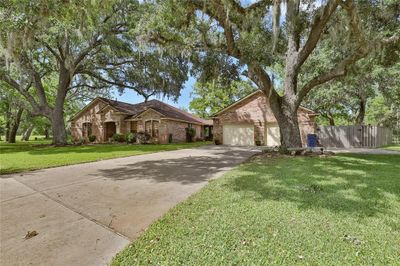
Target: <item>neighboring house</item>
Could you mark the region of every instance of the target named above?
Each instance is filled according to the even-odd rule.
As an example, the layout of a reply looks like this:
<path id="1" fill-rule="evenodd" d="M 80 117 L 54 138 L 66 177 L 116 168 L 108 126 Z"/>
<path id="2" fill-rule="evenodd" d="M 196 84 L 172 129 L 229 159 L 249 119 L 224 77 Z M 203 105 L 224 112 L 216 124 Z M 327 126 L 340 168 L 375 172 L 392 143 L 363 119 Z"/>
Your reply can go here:
<path id="1" fill-rule="evenodd" d="M 214 127 L 213 126 L 214 141 L 227 145 L 250 146 L 255 145 L 257 140 L 261 145 L 270 146 L 276 146 L 280 145 L 280 134 L 279 127 L 270 107 L 268 99 L 262 91 L 258 90 L 245 97 L 217 113 L 213 115 Z M 314 133 L 315 127 L 314 119 L 316 115 L 313 111 L 300 106 L 298 113 L 298 118 L 301 134 L 303 146 L 306 146 L 306 142 L 307 134 Z"/>
<path id="2" fill-rule="evenodd" d="M 199 118 L 189 113 L 169 105 L 157 100 L 151 100 L 137 104 L 132 104 L 98 97 L 86 106 L 71 119 L 71 133 L 74 140 L 84 139 L 91 135 L 96 135 L 96 142 L 108 142 L 111 137 L 116 133 L 121 134 L 145 132 L 151 136 L 151 142 L 156 143 L 181 142 L 187 141 L 186 128 L 193 127 L 196 131 L 196 136 L 193 138 L 198 140 L 207 138 L 212 132 L 212 121 Z"/>

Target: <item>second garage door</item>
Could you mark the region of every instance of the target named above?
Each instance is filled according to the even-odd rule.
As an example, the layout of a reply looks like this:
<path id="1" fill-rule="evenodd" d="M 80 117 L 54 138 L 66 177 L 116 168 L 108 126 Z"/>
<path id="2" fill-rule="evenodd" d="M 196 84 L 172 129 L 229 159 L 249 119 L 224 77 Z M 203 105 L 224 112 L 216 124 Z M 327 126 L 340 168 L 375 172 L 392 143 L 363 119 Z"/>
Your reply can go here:
<path id="1" fill-rule="evenodd" d="M 280 144 L 280 131 L 279 127 L 277 123 L 272 123 L 274 124 L 267 124 L 266 127 L 266 146 L 279 146 Z"/>
<path id="2" fill-rule="evenodd" d="M 227 145 L 248 146 L 253 146 L 254 144 L 254 125 L 246 124 L 241 124 L 239 125 L 233 124 L 229 125 L 223 125 L 223 144 Z"/>

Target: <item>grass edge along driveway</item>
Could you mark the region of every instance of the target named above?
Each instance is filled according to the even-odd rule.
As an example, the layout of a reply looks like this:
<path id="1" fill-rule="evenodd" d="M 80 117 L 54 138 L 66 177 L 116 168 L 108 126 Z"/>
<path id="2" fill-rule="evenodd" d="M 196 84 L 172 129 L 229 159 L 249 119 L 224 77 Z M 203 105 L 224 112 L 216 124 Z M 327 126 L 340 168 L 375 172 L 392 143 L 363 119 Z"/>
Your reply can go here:
<path id="1" fill-rule="evenodd" d="M 392 144 L 394 145 L 384 146 L 383 149 L 393 151 L 399 151 L 400 153 L 400 144 Z"/>
<path id="2" fill-rule="evenodd" d="M 400 208 L 400 155 L 376 155 L 346 154 L 323 158 L 269 158 L 244 164 L 229 172 L 222 177 L 209 183 L 205 188 L 171 210 L 163 217 L 150 226 L 144 234 L 116 256 L 111 265 L 231 265 L 268 265 L 272 264 L 331 265 L 396 265 L 400 256 L 400 222 L 399 218 Z"/>
<path id="3" fill-rule="evenodd" d="M 116 158 L 153 153 L 158 152 L 199 147 L 211 143 L 209 142 L 203 142 L 164 144 L 131 145 L 121 144 L 102 144 L 78 146 L 69 146 L 61 147 L 32 145 L 32 142 L 25 143 L 18 142 L 14 144 L 0 143 L 0 174 L 8 174 L 54 167 L 83 163 Z"/>

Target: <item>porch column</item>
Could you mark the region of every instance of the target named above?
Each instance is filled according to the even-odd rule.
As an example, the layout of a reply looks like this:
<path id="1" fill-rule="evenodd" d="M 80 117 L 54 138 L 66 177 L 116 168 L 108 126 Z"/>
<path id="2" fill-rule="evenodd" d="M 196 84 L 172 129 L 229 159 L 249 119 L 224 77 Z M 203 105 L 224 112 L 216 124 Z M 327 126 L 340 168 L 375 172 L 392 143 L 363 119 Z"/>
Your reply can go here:
<path id="1" fill-rule="evenodd" d="M 116 127 L 116 133 L 119 134 L 120 134 L 121 130 L 120 131 L 121 123 L 120 121 L 116 121 L 115 123 Z"/>

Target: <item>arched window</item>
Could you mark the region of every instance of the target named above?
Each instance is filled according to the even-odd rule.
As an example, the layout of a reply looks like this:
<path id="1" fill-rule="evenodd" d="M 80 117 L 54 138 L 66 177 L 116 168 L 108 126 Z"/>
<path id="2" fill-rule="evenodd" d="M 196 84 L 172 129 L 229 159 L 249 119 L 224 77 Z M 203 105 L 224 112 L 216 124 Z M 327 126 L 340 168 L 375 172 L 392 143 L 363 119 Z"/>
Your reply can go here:
<path id="1" fill-rule="evenodd" d="M 158 138 L 159 136 L 159 121 L 151 120 L 147 120 L 149 121 L 145 121 L 145 132 L 149 134 L 152 137 Z"/>
<path id="2" fill-rule="evenodd" d="M 83 137 L 87 137 L 91 135 L 92 135 L 92 123 L 88 122 L 86 122 L 82 124 L 82 135 Z"/>

